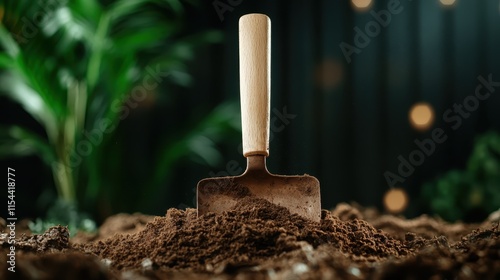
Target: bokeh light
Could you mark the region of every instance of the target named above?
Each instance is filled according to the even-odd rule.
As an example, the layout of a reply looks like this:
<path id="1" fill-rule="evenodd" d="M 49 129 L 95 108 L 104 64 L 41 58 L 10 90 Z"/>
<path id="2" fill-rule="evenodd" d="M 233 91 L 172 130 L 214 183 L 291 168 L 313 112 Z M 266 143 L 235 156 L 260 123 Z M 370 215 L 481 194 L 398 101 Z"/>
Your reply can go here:
<path id="1" fill-rule="evenodd" d="M 354 8 L 355 9 L 359 11 L 364 11 L 368 9 L 371 5 L 372 4 L 372 0 L 351 0 L 352 5 Z"/>
<path id="2" fill-rule="evenodd" d="M 434 121 L 434 113 L 433 109 L 431 105 L 425 102 L 420 102 L 415 104 L 410 108 L 409 113 L 409 119 L 411 126 L 415 129 L 419 131 L 425 131 L 433 125 Z"/>
<path id="3" fill-rule="evenodd" d="M 440 0 L 441 4 L 445 5 L 446 6 L 451 6 L 455 4 L 456 0 Z"/>
<path id="4" fill-rule="evenodd" d="M 408 198 L 407 194 L 403 189 L 399 188 L 392 188 L 385 193 L 384 198 L 384 206 L 385 208 L 388 212 L 396 214 L 396 213 L 400 213 L 405 210 L 408 204 Z"/>
<path id="5" fill-rule="evenodd" d="M 318 87 L 324 90 L 331 90 L 337 87 L 341 82 L 343 78 L 343 66 L 341 62 L 337 59 L 326 58 L 321 61 L 316 67 L 315 72 L 315 82 Z"/>

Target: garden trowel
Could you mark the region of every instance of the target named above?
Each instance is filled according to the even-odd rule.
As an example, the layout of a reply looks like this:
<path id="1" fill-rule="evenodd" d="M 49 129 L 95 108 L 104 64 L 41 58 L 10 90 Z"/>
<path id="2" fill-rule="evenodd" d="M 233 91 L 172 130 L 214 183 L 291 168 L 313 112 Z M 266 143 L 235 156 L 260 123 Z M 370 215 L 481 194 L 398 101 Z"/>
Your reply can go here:
<path id="1" fill-rule="evenodd" d="M 319 222 L 321 217 L 320 194 L 319 181 L 314 177 L 308 175 L 298 176 L 286 176 L 270 174 L 266 166 L 266 159 L 269 155 L 270 96 L 270 19 L 264 14 L 249 14 L 241 17 L 239 21 L 240 90 L 241 104 L 243 154 L 247 159 L 247 169 L 241 176 L 210 178 L 204 179 L 199 182 L 197 188 L 197 202 L 198 216 L 210 212 L 220 213 L 229 210 L 241 202 L 243 198 L 252 197 L 266 200 L 272 203 L 286 208 L 292 213 L 297 214 L 313 221 Z"/>

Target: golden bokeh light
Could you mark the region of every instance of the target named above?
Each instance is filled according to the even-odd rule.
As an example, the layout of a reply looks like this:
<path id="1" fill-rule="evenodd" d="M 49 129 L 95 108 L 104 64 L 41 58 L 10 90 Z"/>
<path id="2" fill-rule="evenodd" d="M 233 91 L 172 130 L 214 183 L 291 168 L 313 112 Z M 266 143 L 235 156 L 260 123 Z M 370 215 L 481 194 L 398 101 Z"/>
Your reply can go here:
<path id="1" fill-rule="evenodd" d="M 434 113 L 433 109 L 431 105 L 425 102 L 420 102 L 415 104 L 410 108 L 409 113 L 409 120 L 412 127 L 417 130 L 421 131 L 425 131 L 433 125 L 434 121 Z"/>
<path id="2" fill-rule="evenodd" d="M 330 90 L 334 89 L 339 85 L 340 85 L 343 78 L 343 66 L 341 62 L 337 59 L 326 58 L 319 63 L 316 67 L 315 72 L 315 82 L 317 86 L 324 90 Z"/>
<path id="3" fill-rule="evenodd" d="M 451 6 L 455 4 L 456 0 L 440 0 L 441 4 L 445 5 L 446 6 Z"/>
<path id="4" fill-rule="evenodd" d="M 366 10 L 371 6 L 372 2 L 372 0 L 351 0 L 352 6 L 357 10 L 362 11 Z"/>
<path id="5" fill-rule="evenodd" d="M 383 201 L 385 209 L 389 212 L 392 213 L 397 214 L 395 213 L 400 213 L 405 210 L 408 204 L 408 198 L 407 194 L 403 189 L 399 188 L 394 188 L 387 191 L 384 196 L 384 201 Z"/>

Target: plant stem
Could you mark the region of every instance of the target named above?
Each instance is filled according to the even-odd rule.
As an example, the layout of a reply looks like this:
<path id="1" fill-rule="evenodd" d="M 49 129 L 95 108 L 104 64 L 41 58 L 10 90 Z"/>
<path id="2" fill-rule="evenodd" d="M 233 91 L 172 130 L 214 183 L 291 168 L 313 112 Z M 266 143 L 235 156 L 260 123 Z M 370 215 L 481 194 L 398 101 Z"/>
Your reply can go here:
<path id="1" fill-rule="evenodd" d="M 58 194 L 58 196 L 67 202 L 71 203 L 75 202 L 74 183 L 72 177 L 72 172 L 71 168 L 61 161 L 57 161 L 52 167 L 54 178 L 55 183 Z"/>

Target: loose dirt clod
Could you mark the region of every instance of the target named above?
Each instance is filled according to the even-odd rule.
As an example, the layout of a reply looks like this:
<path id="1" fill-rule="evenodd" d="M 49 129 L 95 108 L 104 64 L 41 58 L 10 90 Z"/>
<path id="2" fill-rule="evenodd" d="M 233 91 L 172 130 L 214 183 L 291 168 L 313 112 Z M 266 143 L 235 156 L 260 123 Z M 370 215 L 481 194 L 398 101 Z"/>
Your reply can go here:
<path id="1" fill-rule="evenodd" d="M 57 252 L 62 250 L 68 248 L 69 244 L 69 236 L 70 236 L 68 228 L 59 225 L 52 227 L 42 234 L 37 234 L 30 236 L 22 234 L 20 238 L 16 239 L 15 244 L 8 243 L 6 239 L 6 235 L 0 239 L 0 244 L 3 247 L 9 247 L 15 245 L 16 249 L 21 250 L 24 252 L 31 252 L 42 253 Z"/>

